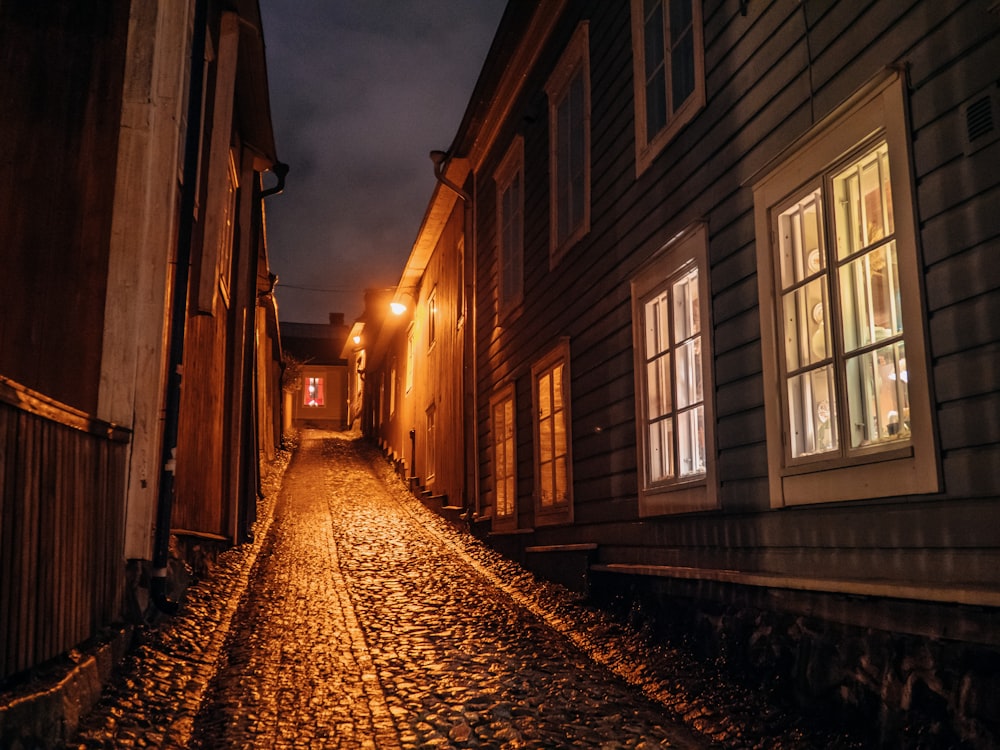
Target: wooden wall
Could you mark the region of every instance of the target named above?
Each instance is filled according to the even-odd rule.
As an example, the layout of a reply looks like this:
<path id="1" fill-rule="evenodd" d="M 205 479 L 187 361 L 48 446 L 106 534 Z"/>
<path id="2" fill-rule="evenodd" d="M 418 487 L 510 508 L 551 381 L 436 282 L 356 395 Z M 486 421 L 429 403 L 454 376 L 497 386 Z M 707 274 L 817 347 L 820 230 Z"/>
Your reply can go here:
<path id="1" fill-rule="evenodd" d="M 123 503 L 128 432 L 93 420 L 76 411 L 0 377 L 0 551 L 0 680 L 56 657 L 98 633 L 100 627 L 120 619 L 124 574 L 121 553 L 124 530 Z"/>

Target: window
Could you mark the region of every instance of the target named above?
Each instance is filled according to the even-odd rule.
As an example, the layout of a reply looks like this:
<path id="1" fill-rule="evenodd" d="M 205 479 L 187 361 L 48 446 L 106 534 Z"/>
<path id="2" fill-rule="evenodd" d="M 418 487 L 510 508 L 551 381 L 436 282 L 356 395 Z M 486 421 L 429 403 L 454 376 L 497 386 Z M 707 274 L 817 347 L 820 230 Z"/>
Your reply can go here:
<path id="1" fill-rule="evenodd" d="M 427 301 L 428 327 L 428 351 L 434 346 L 436 339 L 437 305 L 437 292 L 436 287 L 431 291 Z"/>
<path id="2" fill-rule="evenodd" d="M 517 505 L 516 480 L 515 416 L 514 387 L 512 383 L 491 397 L 490 403 L 493 459 L 493 468 L 495 508 L 495 527 L 499 528 L 515 526 Z"/>
<path id="3" fill-rule="evenodd" d="M 705 100 L 701 3 L 697 0 L 631 0 L 632 24 L 637 173 L 644 171 L 669 140 L 704 106 Z"/>
<path id="4" fill-rule="evenodd" d="M 572 521 L 571 441 L 569 437 L 570 416 L 569 411 L 569 340 L 564 340 L 532 368 L 535 420 L 535 523 L 541 525 Z"/>
<path id="5" fill-rule="evenodd" d="M 305 387 L 303 390 L 303 405 L 307 407 L 325 407 L 324 384 L 324 378 L 320 377 L 305 377 Z"/>
<path id="6" fill-rule="evenodd" d="M 939 482 L 923 331 L 920 258 L 917 250 L 903 84 L 895 73 L 820 124 L 787 159 L 754 187 L 765 382 L 772 387 L 765 392 L 772 503 L 776 505 L 891 496 L 939 490 Z"/>
<path id="7" fill-rule="evenodd" d="M 426 443 L 425 447 L 426 459 L 426 475 L 428 480 L 432 480 L 435 476 L 436 472 L 436 449 L 435 424 L 436 406 L 432 403 L 426 411 Z"/>
<path id="8" fill-rule="evenodd" d="M 523 246 L 524 240 L 523 205 L 523 138 L 519 136 L 510 147 L 495 175 L 497 188 L 498 278 L 498 306 L 501 316 L 521 302 L 523 291 Z"/>
<path id="9" fill-rule="evenodd" d="M 584 23 L 579 26 L 546 86 L 549 104 L 550 160 L 550 268 L 554 266 L 570 247 L 590 230 L 590 94 L 588 25 Z"/>
<path id="10" fill-rule="evenodd" d="M 391 419 L 395 415 L 396 407 L 397 374 L 396 371 L 396 361 L 394 357 L 392 361 L 390 369 L 389 388 L 389 415 Z"/>
<path id="11" fill-rule="evenodd" d="M 232 256 L 234 237 L 237 202 L 238 180 L 235 162 L 232 149 L 229 153 L 227 179 L 227 191 L 224 201 L 219 253 L 219 279 L 220 287 L 225 303 L 229 303 L 232 263 Z"/>
<path id="12" fill-rule="evenodd" d="M 640 474 L 640 515 L 697 510 L 715 507 L 713 385 L 707 273 L 707 230 L 700 223 L 676 236 L 632 280 L 632 300 L 637 406 L 637 444 L 641 452 L 638 462 Z"/>
<path id="13" fill-rule="evenodd" d="M 415 358 L 414 345 L 414 325 L 412 323 L 407 330 L 406 350 L 405 392 L 409 393 L 413 387 L 414 377 Z"/>

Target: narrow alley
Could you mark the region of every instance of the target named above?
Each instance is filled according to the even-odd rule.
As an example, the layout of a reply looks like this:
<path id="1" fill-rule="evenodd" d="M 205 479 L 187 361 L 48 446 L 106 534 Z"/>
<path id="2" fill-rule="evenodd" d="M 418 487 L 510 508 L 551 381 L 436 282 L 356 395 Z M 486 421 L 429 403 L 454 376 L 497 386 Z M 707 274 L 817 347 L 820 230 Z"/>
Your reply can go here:
<path id="1" fill-rule="evenodd" d="M 224 619 L 225 605 L 208 603 L 198 585 L 177 619 L 164 628 L 158 646 L 148 647 L 83 725 L 75 747 L 307 748 L 418 748 L 429 747 L 550 748 L 851 747 L 846 739 L 806 732 L 797 720 L 763 704 L 760 696 L 734 687 L 681 653 L 648 646 L 640 636 L 596 612 L 559 587 L 545 585 L 450 526 L 412 497 L 370 444 L 331 433 L 306 430 L 255 553 L 239 562 L 253 565 L 241 600 L 238 567 L 221 573 L 221 588 L 232 596 L 232 623 L 224 640 L 214 624 Z"/>

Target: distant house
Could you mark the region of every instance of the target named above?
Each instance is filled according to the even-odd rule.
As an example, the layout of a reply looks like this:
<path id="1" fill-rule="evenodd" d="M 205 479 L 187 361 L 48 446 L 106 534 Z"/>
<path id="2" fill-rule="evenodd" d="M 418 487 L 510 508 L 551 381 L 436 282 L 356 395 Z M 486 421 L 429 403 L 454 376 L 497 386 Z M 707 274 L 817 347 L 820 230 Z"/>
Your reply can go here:
<path id="1" fill-rule="evenodd" d="M 311 427 L 342 430 L 348 426 L 348 384 L 347 361 L 341 355 L 349 332 L 342 313 L 330 313 L 328 324 L 320 324 L 285 322 L 281 324 L 282 347 L 284 354 L 298 362 L 300 375 L 292 391 L 287 392 L 285 403 L 286 414 L 294 428 Z"/>
<path id="2" fill-rule="evenodd" d="M 809 699 L 829 699 L 889 737 L 921 721 L 944 743 L 1000 744 L 1000 726 L 988 707 L 1000 658 L 1000 390 L 998 383 L 1000 284 L 994 271 L 1000 217 L 1000 10 L 996 3 L 869 0 L 862 2 L 571 2 L 509 3 L 454 142 L 436 161 L 439 180 L 396 292 L 409 311 L 385 327 L 365 366 L 377 419 L 369 431 L 422 485 L 442 488 L 490 544 L 538 572 L 588 592 L 594 600 L 639 607 L 698 643 Z"/>
<path id="3" fill-rule="evenodd" d="M 244 541 L 257 509 L 259 455 L 273 458 L 278 434 L 280 344 L 264 235 L 263 198 L 278 191 L 284 174 L 277 157 L 271 124 L 260 14 L 256 1 L 172 3 L 152 8 L 143 3 L 80 4 L 59 0 L 40 4 L 0 4 L 0 96 L 6 111 L 0 122 L 0 163 L 13 178 L 0 183 L 1 260 L 8 283 L 0 299 L 0 682 L 19 679 L 125 620 L 140 621 L 150 600 L 169 609 L 174 571 L 184 563 L 170 556 L 225 547 Z"/>

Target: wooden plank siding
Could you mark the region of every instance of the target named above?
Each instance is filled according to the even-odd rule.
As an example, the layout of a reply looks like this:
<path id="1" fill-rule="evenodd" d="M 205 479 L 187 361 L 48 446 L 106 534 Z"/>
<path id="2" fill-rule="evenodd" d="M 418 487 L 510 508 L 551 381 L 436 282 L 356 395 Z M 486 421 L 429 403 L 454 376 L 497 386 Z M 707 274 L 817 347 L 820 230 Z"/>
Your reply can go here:
<path id="1" fill-rule="evenodd" d="M 99 422 L 4 379 L 0 391 L 0 515 L 4 520 L 0 542 L 0 680 L 51 659 L 96 635 L 102 626 L 119 618 L 125 576 L 120 553 L 124 529 L 124 482 L 128 432 Z"/>
<path id="2" fill-rule="evenodd" d="M 533 451 L 530 367 L 561 336 L 570 336 L 575 522 L 522 534 L 523 546 L 597 542 L 600 564 L 674 565 L 843 579 L 873 579 L 945 587 L 950 581 L 987 591 L 1000 589 L 1000 509 L 987 500 L 1000 494 L 999 364 L 1000 272 L 994 260 L 1000 232 L 998 170 L 981 166 L 1000 163 L 1000 139 L 976 153 L 974 163 L 962 153 L 961 105 L 970 95 L 995 84 L 1000 48 L 998 16 L 979 3 L 878 0 L 751 3 L 744 18 L 736 0 L 704 2 L 706 105 L 643 173 L 636 177 L 631 41 L 628 3 L 571 3 L 538 58 L 496 139 L 477 167 L 477 428 L 481 493 L 487 513 L 492 491 L 489 396 L 509 381 L 515 383 L 519 530 L 532 529 Z M 752 180 L 783 151 L 887 65 L 906 64 L 916 196 L 944 491 L 937 494 L 772 511 L 769 502 L 759 301 Z M 638 519 L 630 282 L 642 264 L 674 234 L 698 219 L 708 223 L 715 410 L 720 511 Z M 580 20 L 590 22 L 592 212 L 590 232 L 551 271 L 549 267 L 549 136 L 543 85 Z M 498 320 L 494 173 L 515 133 L 524 138 L 524 301 L 513 314 Z"/>

